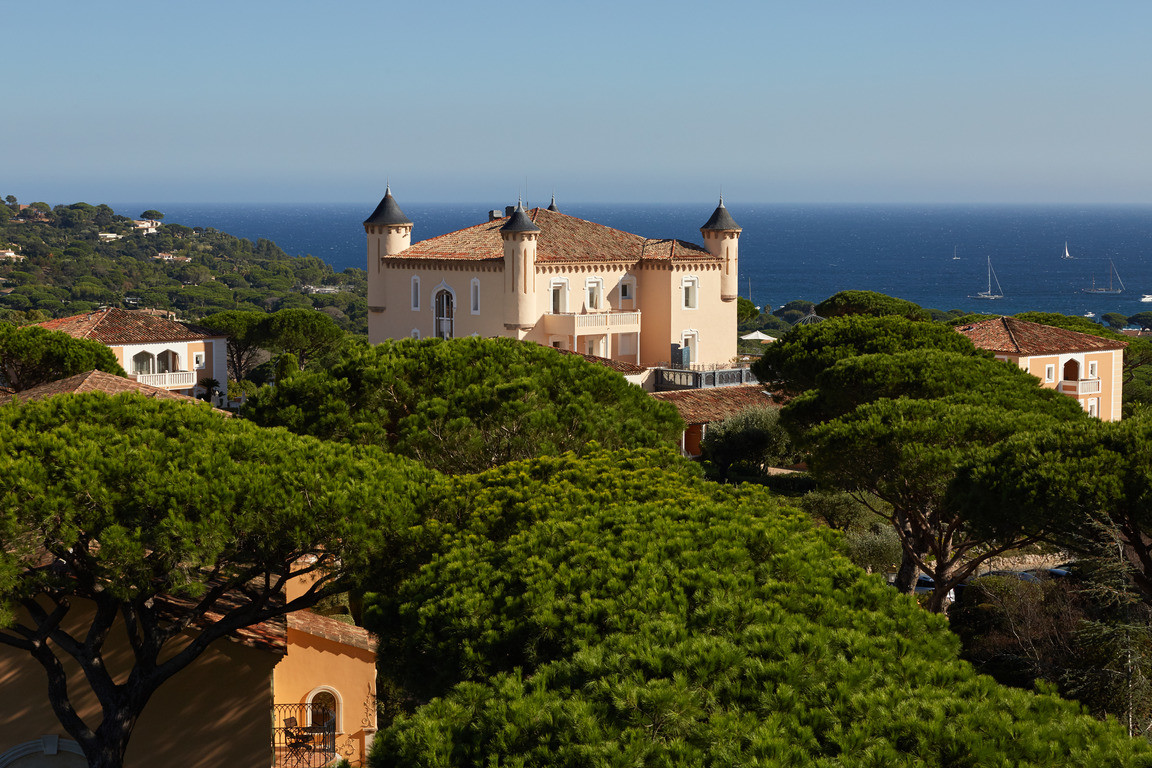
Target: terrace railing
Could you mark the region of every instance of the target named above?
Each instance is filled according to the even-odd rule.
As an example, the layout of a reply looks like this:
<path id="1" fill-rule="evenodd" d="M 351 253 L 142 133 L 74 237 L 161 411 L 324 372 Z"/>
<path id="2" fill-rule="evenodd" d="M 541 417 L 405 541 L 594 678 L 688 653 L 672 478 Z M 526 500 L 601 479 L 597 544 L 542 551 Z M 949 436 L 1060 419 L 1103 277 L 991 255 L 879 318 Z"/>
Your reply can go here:
<path id="1" fill-rule="evenodd" d="M 321 704 L 276 704 L 273 713 L 273 741 L 275 768 L 321 768 L 336 758 L 335 729 L 336 723 L 334 711 Z"/>

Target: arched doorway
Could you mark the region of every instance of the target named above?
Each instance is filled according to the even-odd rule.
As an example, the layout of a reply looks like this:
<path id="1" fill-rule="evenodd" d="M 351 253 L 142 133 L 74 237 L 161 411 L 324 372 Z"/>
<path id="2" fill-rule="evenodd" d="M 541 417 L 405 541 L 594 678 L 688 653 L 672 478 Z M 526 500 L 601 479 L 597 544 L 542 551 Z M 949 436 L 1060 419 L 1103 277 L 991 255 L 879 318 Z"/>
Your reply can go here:
<path id="1" fill-rule="evenodd" d="M 443 289 L 437 292 L 434 299 L 435 317 L 435 337 L 443 339 L 453 339 L 454 297 L 450 291 Z"/>
<path id="2" fill-rule="evenodd" d="M 1063 379 L 1066 381 L 1078 381 L 1080 378 L 1080 367 L 1079 362 L 1075 359 L 1070 359 L 1065 364 L 1063 368 Z"/>

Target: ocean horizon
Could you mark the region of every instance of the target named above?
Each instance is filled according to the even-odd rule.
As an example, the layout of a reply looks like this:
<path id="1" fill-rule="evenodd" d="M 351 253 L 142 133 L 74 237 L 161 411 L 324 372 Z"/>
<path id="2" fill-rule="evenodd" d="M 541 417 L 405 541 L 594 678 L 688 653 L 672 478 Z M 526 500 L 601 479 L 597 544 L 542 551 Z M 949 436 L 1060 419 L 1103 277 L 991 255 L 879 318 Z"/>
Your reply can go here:
<path id="1" fill-rule="evenodd" d="M 1152 292 L 1152 205 L 951 205 L 745 204 L 726 200 L 727 208 L 743 229 L 740 241 L 740 293 L 760 306 L 776 307 L 796 299 L 818 302 L 842 290 L 870 290 L 913 301 L 925 307 L 1002 314 L 1036 310 L 1078 315 L 1118 312 L 1128 316 L 1152 307 L 1139 299 Z M 266 204 L 110 203 L 117 213 L 134 217 L 150 207 L 165 213 L 165 222 L 212 228 L 251 240 L 270 239 L 292 256 L 314 255 L 338 270 L 366 267 L 366 240 L 361 222 L 370 215 L 377 201 L 353 203 Z M 699 227 L 706 222 L 716 204 L 557 204 L 564 213 L 651 238 L 674 238 L 701 243 Z M 413 242 L 484 222 L 497 203 L 400 203 L 413 225 Z M 989 289 L 989 264 L 1004 297 L 993 301 L 972 297 Z M 1084 289 L 1109 285 L 1124 287 L 1120 293 L 1085 293 Z"/>

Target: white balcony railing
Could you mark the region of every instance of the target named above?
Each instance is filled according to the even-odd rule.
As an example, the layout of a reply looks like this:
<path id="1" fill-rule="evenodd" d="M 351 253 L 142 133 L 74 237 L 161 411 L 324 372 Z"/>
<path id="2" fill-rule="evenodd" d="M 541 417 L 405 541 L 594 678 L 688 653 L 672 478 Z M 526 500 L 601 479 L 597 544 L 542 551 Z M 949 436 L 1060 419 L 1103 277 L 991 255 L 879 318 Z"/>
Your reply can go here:
<path id="1" fill-rule="evenodd" d="M 133 374 L 131 378 L 140 383 L 160 388 L 171 389 L 184 389 L 194 387 L 197 382 L 195 372 L 189 371 L 148 374 Z"/>
<path id="2" fill-rule="evenodd" d="M 641 313 L 637 311 L 611 311 L 581 314 L 573 313 L 552 313 L 544 315 L 544 324 L 546 332 L 556 335 L 588 335 L 608 333 L 624 333 L 639 332 L 641 328 Z"/>
<path id="3" fill-rule="evenodd" d="M 1101 381 L 1098 379 L 1083 379 L 1081 380 L 1065 380 L 1060 382 L 1060 391 L 1068 395 L 1079 396 L 1101 393 Z"/>

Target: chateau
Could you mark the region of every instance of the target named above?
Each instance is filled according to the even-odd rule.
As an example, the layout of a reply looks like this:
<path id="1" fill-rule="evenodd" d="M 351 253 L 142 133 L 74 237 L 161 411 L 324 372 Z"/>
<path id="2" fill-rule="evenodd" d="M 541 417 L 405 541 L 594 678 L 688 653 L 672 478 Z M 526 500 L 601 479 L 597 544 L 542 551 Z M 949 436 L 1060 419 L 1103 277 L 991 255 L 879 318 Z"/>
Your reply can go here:
<path id="1" fill-rule="evenodd" d="M 490 212 L 485 223 L 412 244 L 413 223 L 404 214 L 389 190 L 364 225 L 367 238 L 369 341 L 410 337 L 504 336 L 645 367 L 710 369 L 729 365 L 736 356 L 738 245 L 741 229 L 721 202 L 700 230 L 705 246 L 672 239 L 650 239 L 560 213 L 556 206 L 526 210 L 520 205 Z"/>

